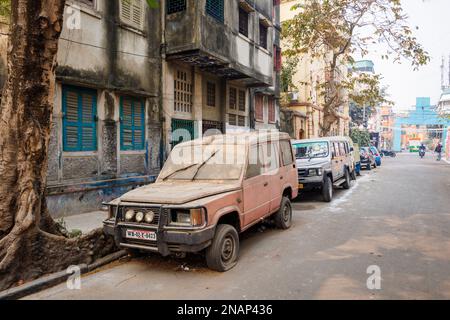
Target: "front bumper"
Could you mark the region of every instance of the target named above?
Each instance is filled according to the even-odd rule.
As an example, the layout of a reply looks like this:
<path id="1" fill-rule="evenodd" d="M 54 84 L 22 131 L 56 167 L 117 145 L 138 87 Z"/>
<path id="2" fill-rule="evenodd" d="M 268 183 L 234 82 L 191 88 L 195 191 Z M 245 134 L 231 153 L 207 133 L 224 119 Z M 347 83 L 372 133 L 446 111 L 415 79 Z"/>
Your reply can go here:
<path id="1" fill-rule="evenodd" d="M 301 187 L 306 190 L 315 188 L 320 187 L 322 187 L 323 183 L 323 176 L 310 176 L 306 177 L 299 177 L 298 184 L 299 182 L 299 187 Z"/>
<path id="2" fill-rule="evenodd" d="M 145 224 L 116 223 L 114 220 L 107 220 L 103 222 L 104 233 L 113 236 L 117 245 L 122 248 L 128 248 L 160 253 L 161 255 L 166 256 L 178 252 L 197 252 L 201 251 L 210 245 L 215 233 L 215 226 L 210 227 L 199 230 L 165 229 L 164 227 L 143 225 Z M 149 231 L 154 231 L 157 235 L 157 241 L 135 240 L 126 239 L 125 234 L 127 229 Z"/>

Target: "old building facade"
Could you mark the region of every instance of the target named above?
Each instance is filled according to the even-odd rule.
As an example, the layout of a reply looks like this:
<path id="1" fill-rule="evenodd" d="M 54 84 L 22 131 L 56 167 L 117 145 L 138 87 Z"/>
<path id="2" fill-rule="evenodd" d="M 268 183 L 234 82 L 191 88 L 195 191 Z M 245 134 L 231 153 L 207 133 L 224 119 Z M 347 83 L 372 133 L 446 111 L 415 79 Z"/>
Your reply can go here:
<path id="1" fill-rule="evenodd" d="M 164 11 L 163 27 L 165 31 L 163 41 L 163 93 L 164 131 L 167 151 L 181 141 L 198 137 L 210 130 L 214 132 L 242 132 L 261 129 L 277 129 L 279 120 L 279 92 L 278 88 L 281 59 L 279 45 L 279 9 L 277 1 L 269 0 L 259 1 L 225 0 L 165 0 L 166 5 L 161 7 Z"/>
<path id="2" fill-rule="evenodd" d="M 240 132 L 263 129 L 277 129 L 279 125 L 279 73 L 281 65 L 279 5 L 277 0 L 160 0 L 155 8 L 150 8 L 145 0 L 67 0 L 62 34 L 59 42 L 56 93 L 54 99 L 53 125 L 49 153 L 47 199 L 50 212 L 57 217 L 100 209 L 102 203 L 118 196 L 131 189 L 154 181 L 173 146 L 183 140 L 199 137 L 210 129 L 226 132 Z M 5 78 L 7 32 L 3 32 L 0 41 L 1 60 L 1 81 Z M 7 25 L 2 24 L 2 29 L 8 30 Z"/>
<path id="3" fill-rule="evenodd" d="M 307 53 L 298 57 L 298 61 L 295 72 L 292 78 L 294 88 L 287 88 L 284 106 L 288 112 L 293 111 L 297 112 L 297 120 L 301 125 L 302 119 L 299 115 L 306 114 L 306 120 L 303 127 L 297 128 L 295 132 L 290 132 L 291 136 L 296 139 L 304 139 L 313 138 L 321 136 L 321 127 L 323 123 L 324 113 L 323 109 L 324 101 L 324 97 L 320 93 L 319 85 L 325 83 L 329 75 L 327 71 L 327 62 L 322 58 L 314 57 Z M 349 107 L 346 97 L 347 93 L 343 90 L 342 94 L 343 98 L 346 102 L 337 110 L 338 118 L 337 122 L 331 127 L 330 135 L 348 135 L 350 126 Z M 282 0 L 280 4 L 280 18 L 282 22 L 293 18 L 299 11 L 291 10 L 292 6 L 300 1 L 298 0 Z M 339 68 L 340 72 L 335 77 L 344 81 L 347 75 L 347 68 L 343 63 Z"/>

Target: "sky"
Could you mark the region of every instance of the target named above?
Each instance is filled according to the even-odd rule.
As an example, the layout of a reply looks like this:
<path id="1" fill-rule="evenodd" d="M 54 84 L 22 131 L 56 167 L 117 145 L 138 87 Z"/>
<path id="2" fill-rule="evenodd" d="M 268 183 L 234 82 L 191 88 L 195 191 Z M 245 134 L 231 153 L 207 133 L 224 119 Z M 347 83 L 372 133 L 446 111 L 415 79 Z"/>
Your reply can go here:
<path id="1" fill-rule="evenodd" d="M 441 70 L 442 56 L 446 56 L 446 70 L 445 79 L 448 79 L 448 62 L 450 55 L 450 0 L 403 0 L 402 4 L 405 11 L 409 15 L 410 26 L 414 28 L 419 27 L 415 32 L 418 40 L 424 47 L 431 57 L 431 61 L 428 65 L 421 67 L 419 71 L 414 71 L 408 61 L 403 61 L 402 65 L 394 64 L 390 61 L 383 60 L 377 55 L 369 55 L 364 58 L 372 59 L 375 64 L 375 71 L 383 76 L 383 84 L 388 86 L 389 99 L 395 103 L 394 109 L 399 110 L 409 108 L 415 104 L 415 97 L 431 97 L 431 103 L 436 104 L 439 99 L 441 91 Z"/>

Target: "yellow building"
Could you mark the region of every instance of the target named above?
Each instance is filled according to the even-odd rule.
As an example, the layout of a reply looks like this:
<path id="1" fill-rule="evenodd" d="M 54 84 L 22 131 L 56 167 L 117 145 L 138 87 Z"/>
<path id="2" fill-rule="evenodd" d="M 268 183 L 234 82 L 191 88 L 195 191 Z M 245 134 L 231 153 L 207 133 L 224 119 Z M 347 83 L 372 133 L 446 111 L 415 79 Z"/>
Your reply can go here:
<path id="1" fill-rule="evenodd" d="M 290 110 L 299 112 L 306 115 L 305 127 L 304 131 L 298 130 L 293 137 L 297 139 L 306 138 L 312 138 L 321 136 L 321 126 L 323 123 L 323 98 L 319 92 L 318 85 L 326 82 L 327 78 L 326 63 L 323 59 L 315 58 L 308 54 L 303 54 L 299 59 L 296 72 L 293 77 L 294 88 L 291 88 L 287 94 L 287 102 L 284 107 Z M 339 109 L 339 119 L 332 129 L 329 135 L 349 135 L 350 122 L 348 101 Z M 291 10 L 292 6 L 300 0 L 282 0 L 280 7 L 280 16 L 282 22 L 292 19 L 298 12 Z M 343 64 L 339 72 L 341 79 L 347 75 L 347 66 Z M 341 92 L 345 96 L 347 92 Z"/>

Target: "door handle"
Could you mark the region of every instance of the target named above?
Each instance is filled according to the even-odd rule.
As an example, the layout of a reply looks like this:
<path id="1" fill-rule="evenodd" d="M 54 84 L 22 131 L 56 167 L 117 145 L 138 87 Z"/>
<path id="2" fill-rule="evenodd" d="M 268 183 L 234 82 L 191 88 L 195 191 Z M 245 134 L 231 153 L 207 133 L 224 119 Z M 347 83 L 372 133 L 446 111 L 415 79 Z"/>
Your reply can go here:
<path id="1" fill-rule="evenodd" d="M 285 178 L 282 176 L 281 175 L 280 180 L 283 180 Z"/>
<path id="2" fill-rule="evenodd" d="M 266 187 L 270 184 L 267 182 L 265 184 L 264 182 L 264 187 Z"/>

